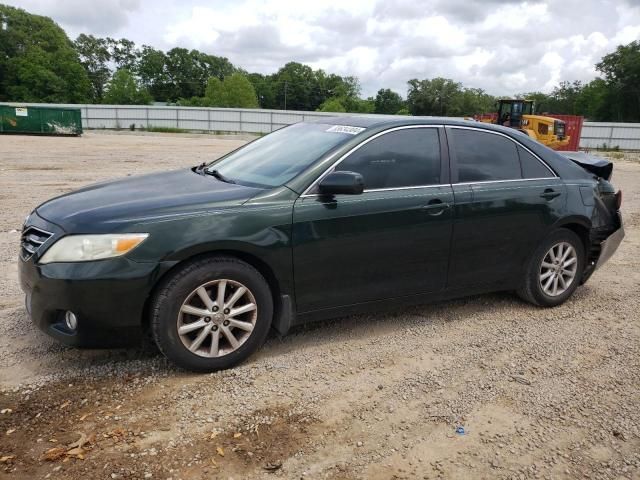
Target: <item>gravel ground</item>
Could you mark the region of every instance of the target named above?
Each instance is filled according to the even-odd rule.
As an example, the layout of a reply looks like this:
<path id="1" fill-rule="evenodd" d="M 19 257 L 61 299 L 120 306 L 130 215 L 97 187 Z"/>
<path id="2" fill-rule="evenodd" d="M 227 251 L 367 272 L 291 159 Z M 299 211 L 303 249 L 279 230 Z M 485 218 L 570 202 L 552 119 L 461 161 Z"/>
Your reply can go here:
<path id="1" fill-rule="evenodd" d="M 197 164 L 239 146 L 247 138 L 198 135 L 145 135 L 89 133 L 80 138 L 0 137 L 0 302 L 0 478 L 103 479 L 306 478 L 366 479 L 439 478 L 549 478 L 640 479 L 640 155 L 617 154 L 613 182 L 624 191 L 623 206 L 627 236 L 617 254 L 564 305 L 548 311 L 532 307 L 509 293 L 486 295 L 374 315 L 357 316 L 300 327 L 283 339 L 272 337 L 258 354 L 234 370 L 198 376 L 173 369 L 160 355 L 132 350 L 83 351 L 61 347 L 33 328 L 25 313 L 16 271 L 19 231 L 24 216 L 43 200 L 91 182 L 150 171 Z"/>

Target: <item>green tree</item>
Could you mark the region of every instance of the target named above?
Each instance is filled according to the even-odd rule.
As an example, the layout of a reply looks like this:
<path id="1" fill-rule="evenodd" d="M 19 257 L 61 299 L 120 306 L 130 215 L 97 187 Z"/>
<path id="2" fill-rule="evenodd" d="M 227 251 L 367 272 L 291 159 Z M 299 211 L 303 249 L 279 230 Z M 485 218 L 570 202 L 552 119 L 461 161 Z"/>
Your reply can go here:
<path id="1" fill-rule="evenodd" d="M 451 107 L 448 115 L 465 117 L 488 112 L 495 110 L 495 106 L 496 98 L 488 94 L 481 89 L 473 88 L 464 88 L 454 96 L 451 101 Z"/>
<path id="2" fill-rule="evenodd" d="M 621 45 L 613 52 L 603 57 L 596 67 L 603 75 L 609 89 L 608 97 L 611 120 L 619 121 L 636 122 L 640 121 L 640 41 L 636 40 L 626 45 Z"/>
<path id="3" fill-rule="evenodd" d="M 375 98 L 375 114 L 394 114 L 404 107 L 405 103 L 400 95 L 390 89 L 386 88 L 387 89 L 379 89 Z"/>
<path id="4" fill-rule="evenodd" d="M 533 91 L 535 92 L 522 93 L 514 95 L 514 98 L 519 98 L 533 101 L 535 106 L 535 112 L 539 114 L 550 113 L 553 102 L 553 100 L 548 94 L 537 91 Z M 490 111 L 495 111 L 495 107 Z"/>
<path id="5" fill-rule="evenodd" d="M 205 90 L 204 105 L 208 106 L 217 107 L 226 107 L 228 103 L 226 90 L 222 82 L 219 78 L 215 77 L 210 77 L 207 82 L 207 85 Z"/>
<path id="6" fill-rule="evenodd" d="M 166 52 L 165 61 L 165 70 L 167 78 L 168 96 L 167 101 L 173 101 L 181 97 L 186 98 L 194 96 L 203 96 L 206 81 L 202 79 L 203 73 L 203 69 L 194 59 L 198 52 L 194 50 L 190 51 L 184 48 L 174 48 Z"/>
<path id="7" fill-rule="evenodd" d="M 596 78 L 584 86 L 580 95 L 576 102 L 576 110 L 578 114 L 586 117 L 587 119 L 597 121 L 605 121 L 611 118 L 615 118 L 615 114 L 612 108 L 613 102 L 611 91 L 606 81 L 600 78 Z"/>
<path id="8" fill-rule="evenodd" d="M 30 14 L 23 10 L 0 4 L 0 17 L 5 27 L 0 29 L 0 101 L 40 102 L 79 103 L 88 101 L 91 96 L 91 85 L 89 78 L 65 32 L 49 18 Z"/>
<path id="9" fill-rule="evenodd" d="M 343 97 L 342 101 L 347 111 L 351 113 L 374 113 L 375 109 L 375 102 L 374 98 L 370 97 L 366 99 L 362 99 L 357 97 Z"/>
<path id="10" fill-rule="evenodd" d="M 264 75 L 257 73 L 250 73 L 246 75 L 253 86 L 257 96 L 260 108 L 264 108 L 269 109 L 276 108 L 276 100 L 273 86 L 273 76 L 269 75 Z"/>
<path id="11" fill-rule="evenodd" d="M 226 106 L 233 108 L 258 108 L 258 102 L 255 90 L 250 81 L 243 75 L 239 73 L 234 73 L 224 79 L 223 84 L 226 96 Z"/>
<path id="12" fill-rule="evenodd" d="M 130 71 L 124 68 L 116 71 L 108 85 L 107 90 L 104 96 L 104 103 L 109 104 L 136 105 L 146 105 L 152 102 L 152 97 L 146 89 L 140 87 L 137 81 Z"/>
<path id="13" fill-rule="evenodd" d="M 351 76 L 342 77 L 336 74 L 327 74 L 321 69 L 312 72 L 314 73 L 313 90 L 311 96 L 311 101 L 321 103 L 330 98 L 355 99 L 359 97 L 361 88 L 357 77 Z"/>
<path id="14" fill-rule="evenodd" d="M 258 108 L 258 102 L 255 90 L 251 82 L 245 76 L 240 73 L 234 73 L 221 81 L 216 77 L 211 77 L 208 79 L 204 97 L 200 103 L 205 106 L 217 107 L 240 108 Z M 194 105 L 194 98 L 189 102 Z"/>
<path id="15" fill-rule="evenodd" d="M 196 50 L 189 50 L 182 48 L 173 48 L 164 54 L 164 66 L 162 72 L 165 82 L 166 100 L 172 101 L 181 98 L 189 98 L 195 96 L 203 96 L 208 79 L 213 76 L 222 79 L 237 71 L 226 58 L 205 54 Z"/>
<path id="16" fill-rule="evenodd" d="M 317 111 L 324 112 L 346 112 L 346 110 L 339 98 L 332 98 L 328 99 L 321 104 Z"/>
<path id="17" fill-rule="evenodd" d="M 141 85 L 149 91 L 155 100 L 160 101 L 166 101 L 171 100 L 174 93 L 166 71 L 166 54 L 162 51 L 143 44 L 136 68 L 136 73 L 140 79 Z"/>
<path id="18" fill-rule="evenodd" d="M 274 88 L 277 108 L 293 110 L 303 110 L 312 111 L 317 109 L 323 100 L 322 95 L 319 95 L 319 85 L 317 81 L 317 77 L 311 67 L 295 62 L 289 62 L 275 73 Z"/>
<path id="19" fill-rule="evenodd" d="M 439 78 L 421 80 L 413 79 L 408 82 L 409 88 L 407 98 L 407 105 L 409 110 L 412 115 L 426 115 L 449 116 L 453 113 L 453 104 L 455 97 L 461 93 L 462 85 L 450 79 Z"/>
<path id="20" fill-rule="evenodd" d="M 239 71 L 226 57 L 222 57 L 206 54 L 198 51 L 194 56 L 195 60 L 201 65 L 203 73 L 201 80 L 204 84 L 210 76 L 215 76 L 220 79 L 223 79 Z"/>
<path id="21" fill-rule="evenodd" d="M 109 49 L 109 45 L 106 39 L 94 37 L 93 35 L 80 34 L 73 43 L 75 49 L 79 56 L 81 63 L 86 71 L 92 86 L 92 101 L 100 103 L 103 97 L 105 88 L 111 76 L 111 71 L 108 64 L 111 60 L 111 54 Z"/>
<path id="22" fill-rule="evenodd" d="M 133 41 L 123 38 L 117 40 L 109 37 L 108 36 L 105 40 L 110 49 L 111 58 L 115 65 L 116 69 L 126 69 L 130 71 L 134 71 L 137 65 L 138 60 L 140 56 L 140 52 L 137 50 Z"/>
<path id="23" fill-rule="evenodd" d="M 577 102 L 582 93 L 583 88 L 584 88 L 581 81 L 575 81 L 571 82 L 567 81 L 563 81 L 559 85 L 555 87 L 550 96 L 550 104 L 549 108 L 550 112 L 555 113 L 571 115 L 577 115 Z"/>
<path id="24" fill-rule="evenodd" d="M 195 107 L 210 107 L 212 106 L 209 102 L 206 96 L 204 97 L 192 97 L 188 99 L 181 98 L 176 101 L 176 104 L 180 106 Z"/>

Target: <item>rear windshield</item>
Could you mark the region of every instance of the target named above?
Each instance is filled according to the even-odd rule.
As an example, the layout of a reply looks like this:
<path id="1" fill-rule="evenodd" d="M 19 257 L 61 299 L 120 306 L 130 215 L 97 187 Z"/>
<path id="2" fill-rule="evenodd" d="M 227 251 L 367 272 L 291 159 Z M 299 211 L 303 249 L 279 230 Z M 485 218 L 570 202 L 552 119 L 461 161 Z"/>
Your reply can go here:
<path id="1" fill-rule="evenodd" d="M 262 188 L 270 188 L 283 185 L 304 170 L 329 151 L 345 142 L 365 129 L 357 127 L 311 123 L 299 123 L 281 129 L 254 141 L 231 153 L 208 166 L 208 170 L 216 170 L 225 177 L 238 184 Z"/>

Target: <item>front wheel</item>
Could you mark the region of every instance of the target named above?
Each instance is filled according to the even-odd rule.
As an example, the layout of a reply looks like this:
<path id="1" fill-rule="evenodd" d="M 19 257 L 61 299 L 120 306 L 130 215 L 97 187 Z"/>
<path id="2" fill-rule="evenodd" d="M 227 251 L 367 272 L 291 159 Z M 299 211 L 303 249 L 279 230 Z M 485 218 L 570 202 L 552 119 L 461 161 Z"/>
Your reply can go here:
<path id="1" fill-rule="evenodd" d="M 580 279 L 584 269 L 585 257 L 584 245 L 580 238 L 571 230 L 560 228 L 549 235 L 535 252 L 527 267 L 522 288 L 518 292 L 519 296 L 525 300 L 538 306 L 551 307 L 559 305 L 566 301 L 573 293 L 580 283 Z"/>
<path id="2" fill-rule="evenodd" d="M 273 303 L 269 287 L 263 276 L 252 266 L 235 258 L 225 257 L 214 257 L 189 263 L 174 273 L 159 290 L 154 297 L 151 311 L 152 331 L 157 345 L 164 355 L 179 366 L 192 371 L 207 372 L 229 368 L 244 360 L 260 347 L 267 335 L 272 321 Z"/>

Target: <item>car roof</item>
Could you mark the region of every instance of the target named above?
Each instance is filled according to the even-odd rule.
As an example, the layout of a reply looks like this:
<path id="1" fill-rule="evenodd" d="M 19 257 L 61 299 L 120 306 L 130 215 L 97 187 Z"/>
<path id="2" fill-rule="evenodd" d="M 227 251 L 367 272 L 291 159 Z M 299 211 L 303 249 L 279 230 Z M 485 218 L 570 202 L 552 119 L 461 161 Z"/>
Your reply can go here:
<path id="1" fill-rule="evenodd" d="M 341 115 L 339 116 L 329 116 L 317 117 L 306 122 L 369 128 L 387 127 L 386 128 L 409 125 L 436 125 L 469 126 L 491 130 L 505 132 L 512 134 L 517 131 L 507 127 L 481 122 L 471 119 L 467 119 L 460 117 L 407 116 L 401 115 Z"/>

